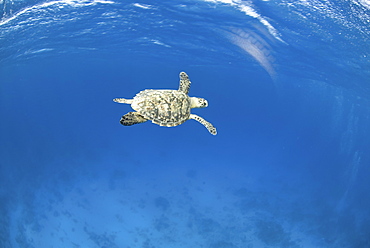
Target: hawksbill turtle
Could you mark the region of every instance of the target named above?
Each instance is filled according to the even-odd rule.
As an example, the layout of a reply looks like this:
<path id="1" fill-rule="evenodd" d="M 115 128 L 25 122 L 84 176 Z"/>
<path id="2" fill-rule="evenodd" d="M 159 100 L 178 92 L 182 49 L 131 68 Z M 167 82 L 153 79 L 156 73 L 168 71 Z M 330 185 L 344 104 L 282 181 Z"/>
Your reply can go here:
<path id="1" fill-rule="evenodd" d="M 130 112 L 122 116 L 120 123 L 125 126 L 129 126 L 145 122 L 149 120 L 153 123 L 162 126 L 171 127 L 179 125 L 190 119 L 196 120 L 197 121 L 206 127 L 211 134 L 216 135 L 217 133 L 216 129 L 212 124 L 201 117 L 190 112 L 192 108 L 203 108 L 208 106 L 208 103 L 206 99 L 195 97 L 189 97 L 188 94 L 191 83 L 188 76 L 185 72 L 180 72 L 180 84 L 178 90 L 159 90 L 147 89 L 139 92 L 133 99 L 117 98 L 113 99 L 114 102 L 127 104 L 131 104 L 131 107 L 137 112 Z"/>

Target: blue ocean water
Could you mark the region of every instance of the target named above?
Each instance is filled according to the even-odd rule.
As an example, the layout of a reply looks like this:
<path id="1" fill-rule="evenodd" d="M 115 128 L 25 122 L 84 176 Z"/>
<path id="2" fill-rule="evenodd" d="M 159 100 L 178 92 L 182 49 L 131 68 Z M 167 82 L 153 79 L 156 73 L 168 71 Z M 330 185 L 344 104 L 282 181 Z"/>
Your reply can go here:
<path id="1" fill-rule="evenodd" d="M 205 248 L 314 247 L 363 248 L 370 247 L 370 20 L 370 0 L 280 0 L 276 1 L 206 0 L 159 1 L 73 0 L 0 0 L 0 248 L 60 248 L 64 247 L 83 248 L 180 248 L 201 247 Z M 118 97 L 131 98 L 142 89 L 178 89 L 180 71 L 188 73 L 192 83 L 189 95 L 207 98 L 209 107 L 191 110 L 217 127 L 218 134 L 214 137 L 201 125 L 192 119 L 177 127 L 161 127 L 149 122 L 128 127 L 119 124 L 120 117 L 133 109 L 128 105 L 114 103 L 112 99 Z"/>

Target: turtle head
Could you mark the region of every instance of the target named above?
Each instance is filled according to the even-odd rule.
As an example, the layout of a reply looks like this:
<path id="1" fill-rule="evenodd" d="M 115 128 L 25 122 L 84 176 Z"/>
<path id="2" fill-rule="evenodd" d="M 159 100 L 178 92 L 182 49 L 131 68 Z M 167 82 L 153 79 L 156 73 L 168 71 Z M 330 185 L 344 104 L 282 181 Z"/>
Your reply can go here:
<path id="1" fill-rule="evenodd" d="M 190 97 L 191 103 L 191 108 L 203 108 L 208 106 L 208 104 L 207 100 L 206 100 L 202 98 L 194 97 Z"/>

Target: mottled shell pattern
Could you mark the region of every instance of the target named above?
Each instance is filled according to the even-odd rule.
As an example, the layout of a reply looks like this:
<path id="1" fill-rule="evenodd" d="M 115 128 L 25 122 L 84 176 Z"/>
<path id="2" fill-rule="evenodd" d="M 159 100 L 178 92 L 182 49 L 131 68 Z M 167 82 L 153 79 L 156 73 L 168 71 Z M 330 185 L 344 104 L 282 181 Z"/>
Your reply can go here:
<path id="1" fill-rule="evenodd" d="M 151 121 L 157 125 L 170 127 L 180 125 L 189 119 L 190 111 L 190 97 L 183 92 L 176 90 L 143 90 L 136 95 L 133 99 L 132 108 Z"/>

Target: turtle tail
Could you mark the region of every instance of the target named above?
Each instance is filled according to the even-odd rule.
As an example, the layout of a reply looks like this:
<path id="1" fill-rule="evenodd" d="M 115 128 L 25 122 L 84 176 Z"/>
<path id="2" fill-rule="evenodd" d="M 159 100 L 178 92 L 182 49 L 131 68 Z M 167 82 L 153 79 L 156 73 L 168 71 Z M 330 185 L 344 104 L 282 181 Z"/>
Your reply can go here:
<path id="1" fill-rule="evenodd" d="M 128 104 L 132 104 L 133 100 L 134 99 L 128 99 L 120 98 L 116 98 L 112 100 L 115 101 L 113 102 Z"/>

